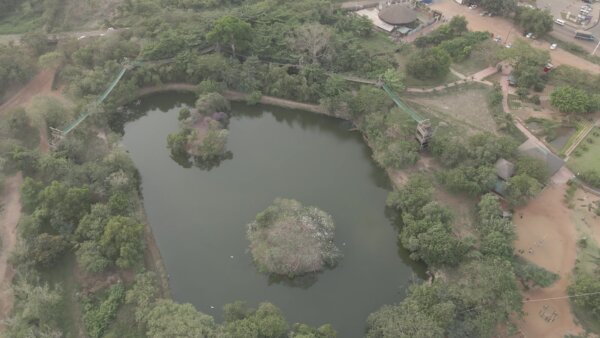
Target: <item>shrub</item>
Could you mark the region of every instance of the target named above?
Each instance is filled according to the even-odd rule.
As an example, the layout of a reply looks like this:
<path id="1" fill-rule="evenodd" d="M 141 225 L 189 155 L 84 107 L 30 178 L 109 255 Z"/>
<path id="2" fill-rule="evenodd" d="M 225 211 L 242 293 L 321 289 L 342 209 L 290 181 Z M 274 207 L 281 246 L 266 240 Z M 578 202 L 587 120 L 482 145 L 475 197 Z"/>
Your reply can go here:
<path id="1" fill-rule="evenodd" d="M 597 171 L 588 171 L 584 172 L 579 175 L 580 179 L 587 183 L 588 184 L 596 188 L 600 188 L 600 173 Z"/>
<path id="2" fill-rule="evenodd" d="M 124 299 L 125 291 L 124 287 L 120 282 L 110 287 L 107 291 L 104 297 L 100 297 L 99 304 L 94 300 L 90 298 L 84 299 L 83 314 L 83 319 L 88 335 L 92 338 L 98 338 L 103 336 L 103 334 L 111 322 L 116 316 L 118 310 Z"/>

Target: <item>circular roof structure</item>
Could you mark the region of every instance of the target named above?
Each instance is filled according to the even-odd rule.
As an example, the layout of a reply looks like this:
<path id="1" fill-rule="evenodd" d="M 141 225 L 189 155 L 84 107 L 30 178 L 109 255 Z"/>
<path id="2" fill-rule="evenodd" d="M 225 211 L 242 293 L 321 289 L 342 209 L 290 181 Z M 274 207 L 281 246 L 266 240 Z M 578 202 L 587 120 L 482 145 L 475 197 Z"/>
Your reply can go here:
<path id="1" fill-rule="evenodd" d="M 379 11 L 379 18 L 383 21 L 387 23 L 392 25 L 396 25 L 409 24 L 417 19 L 417 13 L 412 9 L 405 5 L 401 4 L 393 4 L 385 7 Z"/>

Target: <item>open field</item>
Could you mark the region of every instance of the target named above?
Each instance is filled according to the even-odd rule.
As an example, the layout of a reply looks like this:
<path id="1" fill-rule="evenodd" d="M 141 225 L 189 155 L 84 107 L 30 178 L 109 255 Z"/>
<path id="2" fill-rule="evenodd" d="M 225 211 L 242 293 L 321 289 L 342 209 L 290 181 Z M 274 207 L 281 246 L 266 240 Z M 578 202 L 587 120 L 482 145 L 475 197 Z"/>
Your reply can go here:
<path id="1" fill-rule="evenodd" d="M 559 275 L 560 279 L 548 288 L 533 288 L 524 292 L 524 300 L 541 299 L 566 296 L 571 274 L 576 262 L 577 242 L 578 237 L 571 210 L 564 205 L 563 200 L 566 184 L 547 187 L 544 191 L 525 206 L 517 209 L 514 214 L 514 222 L 516 227 L 518 238 L 515 243 L 515 249 L 523 258 Z M 583 330 L 576 324 L 568 298 L 535 302 L 526 302 L 523 309 L 526 314 L 523 321 L 517 324 L 525 337 L 562 337 L 568 334 L 579 334 Z M 554 321 L 548 322 L 544 319 L 544 315 L 549 315 L 556 312 L 557 316 Z"/>
<path id="2" fill-rule="evenodd" d="M 570 157 L 568 161 L 568 164 L 571 169 L 576 172 L 595 171 L 600 171 L 600 127 L 595 127 L 579 145 Z"/>
<path id="3" fill-rule="evenodd" d="M 428 115 L 432 115 L 450 124 L 459 124 L 465 126 L 474 131 L 483 131 L 496 132 L 496 124 L 490 111 L 487 102 L 488 88 L 478 85 L 461 85 L 435 93 L 429 93 L 424 95 L 418 94 L 411 95 L 408 99 L 419 104 Z"/>

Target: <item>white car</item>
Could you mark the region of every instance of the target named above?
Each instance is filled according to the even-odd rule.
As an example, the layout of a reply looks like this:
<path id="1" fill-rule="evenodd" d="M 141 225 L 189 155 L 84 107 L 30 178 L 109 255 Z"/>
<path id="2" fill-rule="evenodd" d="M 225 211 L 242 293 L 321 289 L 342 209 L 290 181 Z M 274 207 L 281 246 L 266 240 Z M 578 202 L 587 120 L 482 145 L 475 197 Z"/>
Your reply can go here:
<path id="1" fill-rule="evenodd" d="M 533 34 L 534 33 L 529 32 L 531 33 L 527 33 L 526 36 L 528 38 L 532 38 Z"/>
<path id="2" fill-rule="evenodd" d="M 77 38 L 79 39 L 76 40 L 81 40 L 87 37 L 85 36 L 87 35 L 83 35 Z"/>
<path id="3" fill-rule="evenodd" d="M 556 43 L 552 43 L 554 44 L 551 44 L 549 48 L 551 49 L 549 50 L 555 50 L 557 48 L 557 44 Z"/>
<path id="4" fill-rule="evenodd" d="M 112 27 L 109 27 L 107 30 L 107 31 L 111 32 L 109 31 L 113 31 L 116 30 Z"/>
<path id="5" fill-rule="evenodd" d="M 507 48 L 511 48 L 512 46 L 513 45 L 509 43 L 504 46 Z"/>
<path id="6" fill-rule="evenodd" d="M 477 7 L 477 5 L 473 5 L 469 6 L 469 9 L 476 9 Z"/>

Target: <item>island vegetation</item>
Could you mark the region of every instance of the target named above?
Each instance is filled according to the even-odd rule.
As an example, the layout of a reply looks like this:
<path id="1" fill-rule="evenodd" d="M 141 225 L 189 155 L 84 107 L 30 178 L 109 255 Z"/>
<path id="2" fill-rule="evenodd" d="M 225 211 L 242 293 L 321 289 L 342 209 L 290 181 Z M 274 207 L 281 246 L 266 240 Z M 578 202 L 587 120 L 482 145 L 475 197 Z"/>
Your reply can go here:
<path id="1" fill-rule="evenodd" d="M 266 209 L 257 215 L 255 220 L 248 225 L 247 236 L 250 243 L 249 249 L 254 261 L 261 272 L 293 278 L 304 274 L 318 272 L 335 266 L 342 256 L 334 241 L 335 226 L 331 216 L 315 207 L 307 207 L 295 200 L 278 198 Z"/>
<path id="2" fill-rule="evenodd" d="M 168 147 L 171 151 L 171 155 L 177 162 L 185 166 L 189 166 L 191 158 L 198 167 L 209 169 L 219 164 L 221 161 L 230 157 L 231 153 L 226 150 L 226 145 L 228 133 L 227 126 L 229 117 L 227 114 L 230 109 L 229 102 L 222 96 L 218 93 L 209 93 L 202 95 L 197 99 L 195 109 L 182 108 L 179 113 L 179 117 L 180 130 L 176 133 L 168 135 L 167 140 Z"/>

